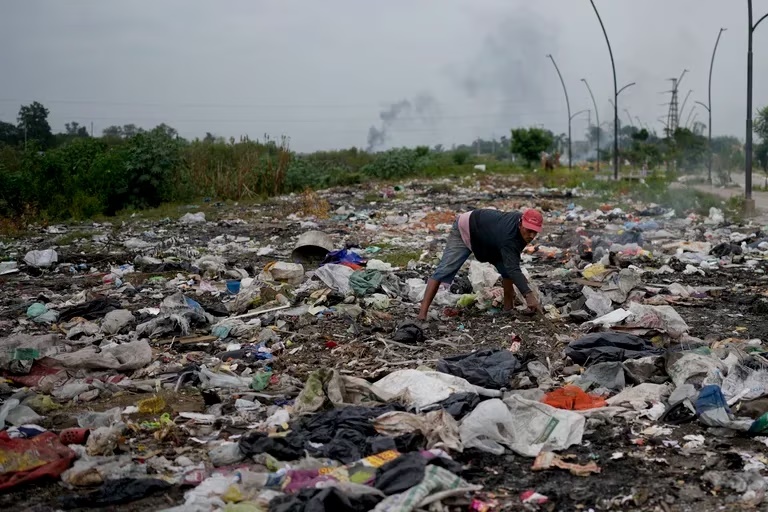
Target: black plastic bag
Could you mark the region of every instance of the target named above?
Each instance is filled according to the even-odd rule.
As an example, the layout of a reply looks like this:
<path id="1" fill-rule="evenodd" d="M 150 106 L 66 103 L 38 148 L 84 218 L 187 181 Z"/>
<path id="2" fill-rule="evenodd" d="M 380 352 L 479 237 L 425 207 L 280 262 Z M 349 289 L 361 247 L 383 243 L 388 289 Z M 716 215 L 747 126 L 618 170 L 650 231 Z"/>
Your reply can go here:
<path id="1" fill-rule="evenodd" d="M 511 376 L 522 368 L 518 359 L 508 350 L 496 349 L 494 350 L 485 350 L 444 359 L 438 362 L 437 371 L 457 376 L 465 379 L 472 384 L 486 388 L 497 389 L 508 387 Z"/>

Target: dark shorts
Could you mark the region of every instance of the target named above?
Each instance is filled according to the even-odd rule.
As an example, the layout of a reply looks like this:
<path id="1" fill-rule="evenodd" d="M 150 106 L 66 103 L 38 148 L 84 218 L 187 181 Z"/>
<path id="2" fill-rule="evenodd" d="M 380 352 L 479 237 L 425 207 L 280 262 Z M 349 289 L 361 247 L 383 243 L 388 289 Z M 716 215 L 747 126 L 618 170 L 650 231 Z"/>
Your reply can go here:
<path id="1" fill-rule="evenodd" d="M 442 258 L 431 278 L 442 283 L 451 283 L 462 266 L 473 252 L 466 246 L 461 237 L 457 222 L 455 222 L 450 232 Z M 511 279 L 501 261 L 493 264 L 501 275 L 502 279 Z"/>

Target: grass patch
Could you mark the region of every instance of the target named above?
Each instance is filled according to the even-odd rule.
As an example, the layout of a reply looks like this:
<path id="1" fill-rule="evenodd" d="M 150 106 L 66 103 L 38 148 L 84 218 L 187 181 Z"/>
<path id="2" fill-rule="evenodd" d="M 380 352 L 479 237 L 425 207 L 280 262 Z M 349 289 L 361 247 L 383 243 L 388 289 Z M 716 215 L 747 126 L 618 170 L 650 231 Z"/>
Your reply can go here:
<path id="1" fill-rule="evenodd" d="M 382 261 L 387 262 L 397 267 L 406 267 L 409 261 L 414 260 L 418 261 L 421 255 L 421 251 L 404 250 L 400 251 L 397 251 L 386 254 L 379 253 L 379 257 Z M 376 244 L 381 247 L 382 244 Z"/>
<path id="2" fill-rule="evenodd" d="M 74 231 L 63 235 L 54 241 L 59 245 L 64 246 L 69 245 L 78 240 L 90 237 L 90 233 L 85 231 Z"/>

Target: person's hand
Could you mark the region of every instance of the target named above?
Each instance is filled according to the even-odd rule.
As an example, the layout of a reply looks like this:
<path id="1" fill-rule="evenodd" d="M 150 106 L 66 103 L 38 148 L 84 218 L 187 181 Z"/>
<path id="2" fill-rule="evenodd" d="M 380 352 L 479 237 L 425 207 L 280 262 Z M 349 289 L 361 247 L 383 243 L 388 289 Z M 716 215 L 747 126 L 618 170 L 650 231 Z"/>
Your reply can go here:
<path id="1" fill-rule="evenodd" d="M 541 306 L 539 301 L 535 293 L 531 291 L 525 296 L 528 312 L 531 313 L 542 312 Z"/>

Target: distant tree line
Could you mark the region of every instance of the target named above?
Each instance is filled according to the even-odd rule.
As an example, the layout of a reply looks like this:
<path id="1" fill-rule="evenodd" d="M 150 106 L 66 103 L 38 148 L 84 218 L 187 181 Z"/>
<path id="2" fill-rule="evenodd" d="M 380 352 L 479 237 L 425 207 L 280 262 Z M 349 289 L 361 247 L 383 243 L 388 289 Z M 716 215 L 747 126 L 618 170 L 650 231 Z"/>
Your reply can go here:
<path id="1" fill-rule="evenodd" d="M 77 121 L 66 123 L 63 132 L 53 133 L 48 120 L 49 110 L 38 101 L 20 107 L 15 123 L 0 121 L 0 216 L 13 218 L 84 219 L 99 214 L 111 215 L 121 210 L 156 206 L 165 201 L 185 201 L 202 197 L 239 200 L 323 187 L 361 183 L 372 178 L 391 180 L 412 176 L 450 175 L 476 163 L 512 166 L 520 164 L 529 168 L 537 165 L 542 153 L 563 153 L 568 138 L 540 127 L 513 129 L 508 136 L 446 147 L 441 145 L 394 149 L 373 153 L 354 148 L 336 151 L 320 151 L 308 154 L 291 152 L 286 138 L 252 140 L 247 137 L 225 139 L 208 132 L 202 139 L 186 140 L 172 127 L 163 123 L 149 130 L 132 124 L 108 127 L 95 137 Z M 638 127 L 622 126 L 620 130 L 620 157 L 634 166 L 651 168 L 670 163 L 683 170 L 703 169 L 707 158 L 707 141 L 700 126 L 691 130 L 680 128 L 662 137 Z M 718 137 L 712 140 L 717 170 L 730 170 L 744 165 L 743 144 L 734 137 Z M 594 161 L 597 135 L 601 136 L 601 160 L 610 161 L 613 147 L 608 133 L 592 126 L 585 141 L 574 144 L 583 160 Z M 768 173 L 768 110 L 768 106 L 759 112 L 755 122 L 755 131 L 760 140 L 755 149 L 756 162 Z"/>

